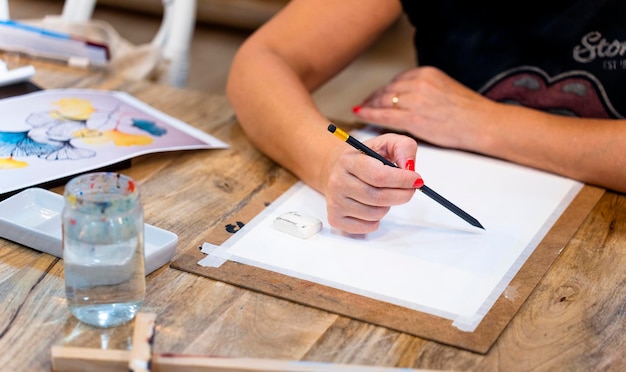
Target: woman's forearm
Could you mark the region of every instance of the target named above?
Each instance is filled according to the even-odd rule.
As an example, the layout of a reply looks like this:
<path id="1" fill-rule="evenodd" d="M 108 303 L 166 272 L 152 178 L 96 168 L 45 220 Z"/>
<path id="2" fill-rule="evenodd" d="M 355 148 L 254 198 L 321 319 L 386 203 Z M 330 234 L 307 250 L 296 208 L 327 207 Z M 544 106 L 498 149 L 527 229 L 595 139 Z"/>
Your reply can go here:
<path id="1" fill-rule="evenodd" d="M 237 114 L 238 120 L 252 143 L 263 152 L 317 190 L 323 191 L 320 174 L 323 161 L 338 145 L 326 132 L 327 120 L 318 110 L 308 91 L 289 67 L 278 57 L 268 52 L 257 52 L 243 48 L 234 59 L 227 87 L 228 97 Z"/>
<path id="2" fill-rule="evenodd" d="M 311 93 L 331 78 L 355 58 L 382 32 L 400 16 L 402 10 L 398 1 L 382 2 L 375 0 L 346 0 L 339 2 L 327 0 L 292 0 L 279 14 L 253 34 L 242 46 L 234 58 L 227 85 L 227 94 L 242 127 L 255 146 L 317 190 L 323 192 L 332 162 L 342 147 L 327 132 L 328 121 L 316 106 Z M 316 19 L 315 27 L 301 20 Z M 338 25 L 342 30 L 340 38 L 336 35 Z M 354 12 L 355 7 L 359 9 L 359 13 Z"/>
<path id="3" fill-rule="evenodd" d="M 537 110 L 505 104 L 496 104 L 495 109 L 489 113 L 490 117 L 484 119 L 490 125 L 483 125 L 483 130 L 476 133 L 478 137 L 474 145 L 468 145 L 466 149 L 483 153 L 611 189 L 626 193 L 626 120 L 591 119 L 568 117 L 545 113 Z"/>

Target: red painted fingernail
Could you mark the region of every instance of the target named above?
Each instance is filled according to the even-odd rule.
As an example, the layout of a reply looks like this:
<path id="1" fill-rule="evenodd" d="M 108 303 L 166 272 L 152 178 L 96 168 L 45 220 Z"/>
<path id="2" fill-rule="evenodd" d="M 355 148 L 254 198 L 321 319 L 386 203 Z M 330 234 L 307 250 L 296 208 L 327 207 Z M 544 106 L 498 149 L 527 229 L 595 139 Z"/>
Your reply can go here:
<path id="1" fill-rule="evenodd" d="M 422 178 L 421 177 L 417 179 L 416 180 L 413 185 L 414 188 L 420 188 L 424 186 L 424 182 Z"/>
<path id="2" fill-rule="evenodd" d="M 405 169 L 413 171 L 415 170 L 415 161 L 411 159 L 407 160 L 405 168 Z"/>
<path id="3" fill-rule="evenodd" d="M 356 105 L 358 106 L 354 106 L 352 109 L 352 110 L 354 113 L 358 113 L 361 110 L 362 106 L 360 105 Z"/>

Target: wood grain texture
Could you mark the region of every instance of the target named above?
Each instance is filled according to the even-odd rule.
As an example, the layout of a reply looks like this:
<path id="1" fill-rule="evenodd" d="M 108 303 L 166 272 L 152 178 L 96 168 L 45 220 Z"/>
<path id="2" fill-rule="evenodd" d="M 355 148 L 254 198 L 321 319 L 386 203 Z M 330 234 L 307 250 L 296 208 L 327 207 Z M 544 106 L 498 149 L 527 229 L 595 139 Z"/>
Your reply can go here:
<path id="1" fill-rule="evenodd" d="M 390 366 L 448 370 L 505 371 L 553 371 L 626 370 L 626 261 L 626 196 L 607 192 L 602 197 L 489 351 L 484 355 L 424 339 L 178 270 L 165 266 L 148 275 L 146 302 L 143 311 L 156 313 L 158 318 L 154 352 L 217 356 L 302 360 L 378 366 Z M 236 227 L 245 210 L 260 210 L 296 181 L 294 177 L 254 149 L 243 135 L 224 97 L 138 82 L 125 82 L 103 72 L 72 69 L 37 61 L 35 82 L 44 87 L 83 87 L 124 90 L 170 115 L 192 124 L 229 143 L 232 148 L 156 154 L 133 158 L 132 166 L 122 172 L 138 180 L 146 213 L 146 222 L 179 234 L 176 258 L 206 242 L 220 243 L 230 234 L 228 225 Z M 130 349 L 133 323 L 104 331 L 78 323 L 70 314 L 65 301 L 62 261 L 0 238 L 0 366 L 6 371 L 51 371 L 51 346 L 59 345 L 121 350 Z M 62 186 L 52 190 L 61 193 Z"/>

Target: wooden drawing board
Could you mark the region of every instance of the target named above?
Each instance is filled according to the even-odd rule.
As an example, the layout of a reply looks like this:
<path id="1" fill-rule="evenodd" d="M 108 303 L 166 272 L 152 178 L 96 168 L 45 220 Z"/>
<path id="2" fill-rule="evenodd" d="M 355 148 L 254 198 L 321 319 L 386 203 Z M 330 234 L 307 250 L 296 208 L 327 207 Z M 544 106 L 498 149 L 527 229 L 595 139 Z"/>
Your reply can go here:
<path id="1" fill-rule="evenodd" d="M 197 263 L 206 256 L 198 247 L 190 247 L 171 263 L 171 267 L 284 299 L 416 336 L 476 352 L 486 354 L 491 347 L 566 245 L 603 194 L 605 190 L 589 186 L 584 186 L 535 249 L 493 305 L 474 332 L 464 332 L 453 326 L 451 320 L 377 300 L 371 298 L 241 263 L 227 261 L 219 267 L 204 267 Z M 233 217 L 244 224 L 261 212 L 266 205 L 274 200 L 293 184 L 293 179 L 279 182 L 260 191 Z M 216 228 L 206 234 L 212 238 L 208 242 L 219 245 L 229 238 L 230 234 L 223 229 Z M 508 288 L 514 289 L 516 296 L 506 296 Z"/>

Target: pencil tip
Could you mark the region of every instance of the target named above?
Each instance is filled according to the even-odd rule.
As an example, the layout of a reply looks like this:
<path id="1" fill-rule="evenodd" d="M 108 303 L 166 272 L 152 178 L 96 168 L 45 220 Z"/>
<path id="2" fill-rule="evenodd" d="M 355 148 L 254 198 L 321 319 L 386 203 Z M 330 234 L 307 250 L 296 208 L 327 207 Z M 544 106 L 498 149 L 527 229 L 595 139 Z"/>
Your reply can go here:
<path id="1" fill-rule="evenodd" d="M 333 124 L 329 124 L 328 129 L 329 132 L 334 133 L 336 129 L 336 126 Z"/>

